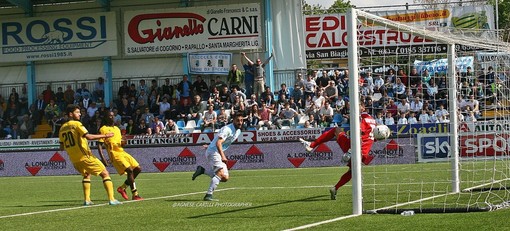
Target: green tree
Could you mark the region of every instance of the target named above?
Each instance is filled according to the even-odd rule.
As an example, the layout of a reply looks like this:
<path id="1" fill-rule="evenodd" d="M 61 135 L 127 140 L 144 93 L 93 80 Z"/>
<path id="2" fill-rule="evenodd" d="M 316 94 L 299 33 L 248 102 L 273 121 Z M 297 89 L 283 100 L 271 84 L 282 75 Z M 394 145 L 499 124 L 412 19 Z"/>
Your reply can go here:
<path id="1" fill-rule="evenodd" d="M 342 0 L 337 0 L 328 8 L 327 9 L 323 6 L 319 4 L 311 5 L 306 2 L 306 0 L 302 0 L 303 9 L 303 13 L 306 15 L 329 14 L 327 13 L 344 13 L 346 12 L 348 8 L 353 7 L 355 6 L 351 4 L 349 0 L 348 1 Z"/>

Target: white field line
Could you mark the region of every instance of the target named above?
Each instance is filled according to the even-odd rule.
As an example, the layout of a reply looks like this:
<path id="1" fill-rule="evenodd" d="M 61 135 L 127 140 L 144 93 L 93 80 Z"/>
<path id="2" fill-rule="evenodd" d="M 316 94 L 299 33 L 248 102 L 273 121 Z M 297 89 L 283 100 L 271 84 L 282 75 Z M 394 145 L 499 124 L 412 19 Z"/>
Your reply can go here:
<path id="1" fill-rule="evenodd" d="M 105 204 L 97 204 L 89 206 L 84 206 L 65 208 L 60 209 L 46 210 L 34 212 L 15 214 L 10 215 L 0 216 L 0 219 L 15 217 L 27 216 L 40 214 L 58 212 L 62 211 L 66 211 L 96 207 L 105 206 L 110 205 L 107 203 L 103 203 Z M 195 192 L 180 194 L 166 196 L 150 198 L 145 198 L 142 201 L 154 200 L 170 198 L 185 196 L 200 194 L 206 193 L 204 192 L 206 191 L 202 191 L 198 192 Z M 234 189 L 236 188 L 226 188 L 224 189 L 219 189 L 215 191 L 225 191 Z M 125 201 L 122 203 L 128 203 L 139 202 L 141 201 L 136 201 L 130 200 L 132 201 Z"/>
<path id="2" fill-rule="evenodd" d="M 359 216 L 361 215 L 347 215 L 349 216 L 344 216 L 322 221 L 305 225 L 289 229 L 284 230 L 286 231 L 290 231 L 306 229 L 317 226 L 325 224 L 330 223 L 341 220 L 352 218 Z"/>
<path id="3" fill-rule="evenodd" d="M 65 208 L 60 209 L 46 210 L 34 212 L 15 214 L 10 215 L 0 216 L 0 219 L 15 217 L 35 215 L 40 214 L 49 213 L 82 209 L 93 207 L 97 207 L 104 206 L 108 205 L 108 202 L 103 204 L 97 204 L 89 206 L 84 206 Z M 215 190 L 217 191 L 238 190 L 236 189 L 243 190 L 252 190 L 275 189 L 288 189 L 313 188 L 317 188 L 330 187 L 328 186 L 298 186 L 294 187 L 247 187 L 227 188 Z M 157 200 L 177 197 L 194 195 L 201 194 L 205 193 L 205 191 L 201 191 L 199 192 L 195 192 L 180 194 L 166 196 L 150 198 L 144 198 L 144 201 L 153 200 Z M 129 201 L 124 201 L 121 203 L 127 203 L 140 202 L 131 200 Z"/>

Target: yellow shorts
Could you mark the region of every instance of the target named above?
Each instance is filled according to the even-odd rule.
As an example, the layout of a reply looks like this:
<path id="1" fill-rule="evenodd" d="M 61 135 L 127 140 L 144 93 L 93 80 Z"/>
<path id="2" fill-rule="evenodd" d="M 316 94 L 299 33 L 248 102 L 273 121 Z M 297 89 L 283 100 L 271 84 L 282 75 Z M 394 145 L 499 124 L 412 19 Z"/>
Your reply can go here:
<path id="1" fill-rule="evenodd" d="M 83 160 L 79 162 L 73 163 L 73 164 L 75 168 L 82 176 L 86 176 L 88 174 L 87 173 L 92 175 L 97 176 L 102 172 L 106 170 L 105 166 L 103 164 L 97 157 L 93 156 L 89 156 L 88 158 L 83 158 Z"/>
<path id="2" fill-rule="evenodd" d="M 139 163 L 129 154 L 125 152 L 122 153 L 124 154 L 120 154 L 120 155 L 116 153 L 116 157 L 111 160 L 114 167 L 118 173 L 120 175 L 121 175 L 125 174 L 125 170 L 128 168 L 134 168 L 139 166 Z"/>

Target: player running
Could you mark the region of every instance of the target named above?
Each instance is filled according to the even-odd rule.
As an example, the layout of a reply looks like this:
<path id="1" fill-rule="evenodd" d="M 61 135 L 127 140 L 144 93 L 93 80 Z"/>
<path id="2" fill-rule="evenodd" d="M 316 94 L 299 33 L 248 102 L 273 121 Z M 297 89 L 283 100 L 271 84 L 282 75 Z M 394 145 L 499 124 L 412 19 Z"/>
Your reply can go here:
<path id="1" fill-rule="evenodd" d="M 204 198 L 204 201 L 213 201 L 213 193 L 220 181 L 225 182 L 229 179 L 229 175 L 226 163 L 228 160 L 224 152 L 228 149 L 231 144 L 235 141 L 240 134 L 243 123 L 244 115 L 241 113 L 236 113 L 233 119 L 233 123 L 227 125 L 221 128 L 215 136 L 211 143 L 208 147 L 205 154 L 210 165 L 210 168 L 206 169 L 202 166 L 198 166 L 191 179 L 194 180 L 200 175 L 205 174 L 211 177 L 211 180 L 209 188 Z"/>
<path id="2" fill-rule="evenodd" d="M 83 177 L 82 181 L 84 194 L 84 205 L 89 206 L 95 204 L 90 200 L 91 184 L 90 176 L 93 175 L 102 177 L 104 186 L 105 187 L 110 205 L 117 205 L 122 203 L 114 198 L 113 185 L 109 173 L 99 159 L 93 155 L 91 150 L 88 144 L 88 140 L 107 139 L 113 136 L 113 133 L 108 133 L 99 135 L 89 134 L 87 130 L 80 121 L 81 114 L 79 105 L 67 105 L 66 112 L 71 120 L 63 124 L 59 132 L 60 149 L 66 151 L 69 156 L 72 163 L 75 168 Z"/>
<path id="3" fill-rule="evenodd" d="M 122 148 L 123 138 L 120 130 L 114 123 L 114 118 L 115 116 L 113 112 L 107 111 L 105 118 L 105 125 L 100 128 L 100 134 L 108 134 L 112 133 L 113 137 L 106 139 L 100 139 L 99 141 L 98 148 L 100 156 L 105 166 L 107 163 L 102 151 L 102 146 L 104 145 L 109 156 L 109 159 L 120 176 L 127 173 L 127 179 L 117 190 L 125 200 L 130 200 L 126 192 L 126 188 L 129 186 L 132 193 L 132 200 L 143 200 L 143 198 L 139 196 L 137 188 L 136 189 L 135 179 L 141 171 L 141 168 L 138 162 L 128 153 Z"/>
<path id="4" fill-rule="evenodd" d="M 329 130 L 324 133 L 319 137 L 315 141 L 311 142 L 306 141 L 300 138 L 300 141 L 308 152 L 311 152 L 322 143 L 330 141 L 332 138 L 336 137 L 336 141 L 342 150 L 345 154 L 343 155 L 348 155 L 348 164 L 349 170 L 343 174 L 336 185 L 330 189 L 331 199 L 336 201 L 336 196 L 338 189 L 350 181 L 352 176 L 351 171 L 350 150 L 351 144 L 350 139 L 344 131 L 340 128 L 336 127 Z M 376 127 L 376 123 L 372 116 L 365 112 L 365 108 L 363 104 L 360 104 L 360 113 L 361 121 L 360 125 L 361 135 L 361 148 L 362 162 L 366 165 L 370 164 L 374 156 L 370 156 L 369 153 L 374 142 L 374 138 L 372 130 Z"/>

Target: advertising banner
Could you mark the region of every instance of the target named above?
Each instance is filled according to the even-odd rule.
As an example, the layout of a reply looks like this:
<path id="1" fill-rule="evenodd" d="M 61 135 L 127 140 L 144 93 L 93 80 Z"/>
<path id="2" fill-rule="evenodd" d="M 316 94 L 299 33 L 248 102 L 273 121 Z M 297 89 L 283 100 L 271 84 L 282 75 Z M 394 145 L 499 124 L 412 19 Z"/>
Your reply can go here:
<path id="1" fill-rule="evenodd" d="M 448 67 L 448 60 L 446 59 L 437 59 L 435 60 L 427 61 L 415 60 L 414 62 L 414 66 L 418 71 L 418 73 L 422 73 L 425 69 L 429 71 L 430 75 L 435 75 L 436 73 L 445 74 L 447 73 Z M 466 72 L 468 67 L 474 68 L 473 62 L 475 57 L 470 56 L 466 57 L 457 57 L 455 66 L 457 70 L 461 72 Z"/>
<path id="2" fill-rule="evenodd" d="M 216 74 L 227 75 L 230 69 L 232 57 L 232 53 L 209 52 L 211 53 L 192 53 L 188 54 L 189 70 L 190 74 Z"/>
<path id="3" fill-rule="evenodd" d="M 410 25 L 435 31 L 454 30 L 457 28 L 465 30 L 494 29 L 494 11 L 492 6 L 464 6 L 451 8 L 441 9 L 407 10 L 370 12 L 387 19 Z M 361 26 L 358 30 L 359 51 L 361 56 L 379 56 L 389 54 L 423 54 L 446 53 L 448 47 L 443 44 L 438 44 L 434 41 L 428 41 L 422 38 L 399 31 L 379 26 Z M 347 58 L 347 24 L 345 14 L 329 14 L 327 15 L 311 15 L 305 16 L 305 43 L 307 59 L 340 58 Z M 472 48 L 460 44 L 456 45 L 456 50 L 472 50 Z M 472 32 L 479 36 L 483 36 L 483 32 Z"/>
<path id="4" fill-rule="evenodd" d="M 247 169 L 290 168 L 333 166 L 345 166 L 347 163 L 340 161 L 343 153 L 336 142 L 332 141 L 320 145 L 309 154 L 299 142 L 269 143 L 235 143 L 225 152 L 228 159 L 227 167 L 234 170 Z M 129 153 L 139 162 L 145 172 L 171 172 L 194 171 L 197 165 L 208 166 L 205 154 L 206 146 L 198 145 L 185 145 L 181 146 L 157 146 L 134 147 L 124 149 Z M 12 152 L 0 153 L 0 176 L 30 176 L 53 175 L 68 175 L 77 173 L 66 152 L 62 151 L 34 151 L 20 153 Z M 415 145 L 409 145 L 413 140 L 409 138 L 402 138 L 397 140 L 387 140 L 375 142 L 369 154 L 375 157 L 370 165 L 389 164 L 410 164 L 415 163 Z M 107 167 L 111 174 L 117 173 L 113 167 Z M 93 153 L 97 156 L 97 149 L 93 149 Z"/>
<path id="5" fill-rule="evenodd" d="M 0 22 L 1 28 L 0 34 L 1 42 L 0 47 L 1 51 L 0 62 L 17 62 L 62 59 L 92 57 L 117 56 L 117 36 L 116 17 L 115 12 L 103 12 L 101 13 L 92 13 L 84 15 L 77 15 L 42 17 L 33 17 L 9 19 L 4 19 Z"/>
<path id="6" fill-rule="evenodd" d="M 181 53 L 187 53 L 205 51 L 219 51 L 249 49 L 257 49 L 262 46 L 261 15 L 260 4 L 253 3 L 200 7 L 129 11 L 124 12 L 124 39 L 125 43 L 124 51 L 125 55 L 147 55 Z"/>

